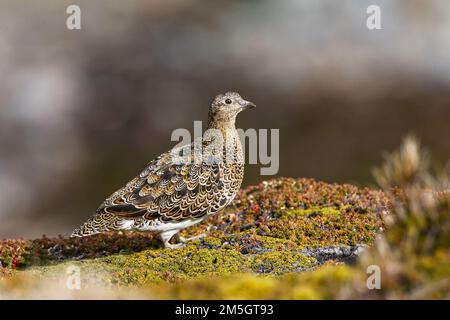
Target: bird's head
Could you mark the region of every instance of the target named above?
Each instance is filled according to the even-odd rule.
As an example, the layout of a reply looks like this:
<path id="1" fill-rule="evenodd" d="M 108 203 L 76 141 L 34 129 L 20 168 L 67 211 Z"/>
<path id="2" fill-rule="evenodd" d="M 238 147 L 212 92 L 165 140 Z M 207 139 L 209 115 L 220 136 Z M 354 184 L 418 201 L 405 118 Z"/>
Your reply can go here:
<path id="1" fill-rule="evenodd" d="M 209 122 L 234 122 L 237 114 L 244 110 L 255 108 L 255 104 L 249 101 L 243 99 L 238 93 L 234 92 L 229 92 L 217 95 L 211 104 L 209 111 Z"/>

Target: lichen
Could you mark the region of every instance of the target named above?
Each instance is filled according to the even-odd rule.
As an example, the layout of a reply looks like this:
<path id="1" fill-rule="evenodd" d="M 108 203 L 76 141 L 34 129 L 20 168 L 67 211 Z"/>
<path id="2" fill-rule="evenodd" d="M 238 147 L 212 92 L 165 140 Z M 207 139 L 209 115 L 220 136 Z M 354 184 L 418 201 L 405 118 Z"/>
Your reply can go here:
<path id="1" fill-rule="evenodd" d="M 286 212 L 283 216 L 283 217 L 288 218 L 300 216 L 314 217 L 317 216 L 326 216 L 333 215 L 337 216 L 341 214 L 341 211 L 333 207 L 325 207 L 321 208 L 319 207 L 315 207 L 317 208 L 301 209 L 291 210 Z"/>

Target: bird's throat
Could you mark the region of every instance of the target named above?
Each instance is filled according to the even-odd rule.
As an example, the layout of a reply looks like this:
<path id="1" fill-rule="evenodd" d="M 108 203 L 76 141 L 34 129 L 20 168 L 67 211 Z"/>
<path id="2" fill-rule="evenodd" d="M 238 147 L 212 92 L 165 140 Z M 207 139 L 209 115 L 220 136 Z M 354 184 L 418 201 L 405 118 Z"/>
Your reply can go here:
<path id="1" fill-rule="evenodd" d="M 235 123 L 235 116 L 234 118 L 225 120 L 224 119 L 216 120 L 210 120 L 208 123 L 208 129 L 215 129 L 226 132 L 227 131 L 232 130 L 236 130 Z"/>

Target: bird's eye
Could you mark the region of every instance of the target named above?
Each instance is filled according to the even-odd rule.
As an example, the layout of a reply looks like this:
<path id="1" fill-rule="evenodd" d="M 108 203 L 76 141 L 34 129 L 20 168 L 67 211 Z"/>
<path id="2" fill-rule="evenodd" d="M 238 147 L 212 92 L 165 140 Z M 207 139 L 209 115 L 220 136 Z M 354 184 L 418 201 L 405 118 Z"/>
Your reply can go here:
<path id="1" fill-rule="evenodd" d="M 227 104 L 231 104 L 232 102 L 232 100 L 228 98 L 228 99 L 225 100 L 226 105 Z"/>

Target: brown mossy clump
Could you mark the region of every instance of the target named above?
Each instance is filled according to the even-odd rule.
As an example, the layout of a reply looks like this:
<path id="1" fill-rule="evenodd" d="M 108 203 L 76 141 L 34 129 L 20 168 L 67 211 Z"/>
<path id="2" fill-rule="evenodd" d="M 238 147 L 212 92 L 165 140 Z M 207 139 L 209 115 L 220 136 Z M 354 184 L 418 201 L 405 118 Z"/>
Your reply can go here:
<path id="1" fill-rule="evenodd" d="M 266 181 L 255 186 L 251 186 L 241 190 L 229 208 L 221 214 L 214 217 L 212 221 L 217 228 L 226 232 L 232 233 L 265 224 L 284 216 L 304 215 L 312 217 L 316 215 L 329 216 L 338 215 L 343 216 L 350 213 L 382 215 L 386 213 L 389 203 L 383 192 L 366 188 L 360 189 L 350 184 L 330 184 L 309 179 L 280 178 Z"/>
<path id="2" fill-rule="evenodd" d="M 73 259 L 77 260 L 100 257 L 118 253 L 128 253 L 141 251 L 150 247 L 159 247 L 158 241 L 151 234 L 139 233 L 106 233 L 84 238 L 65 238 L 61 236 L 53 238 L 49 238 L 44 235 L 42 238 L 33 240 L 15 239 L 10 239 L 0 240 L 0 267 L 11 269 L 20 269 L 32 265 L 36 265 L 45 264 L 49 262 L 60 261 L 67 259 Z"/>
<path id="3" fill-rule="evenodd" d="M 8 269 L 15 269 L 26 265 L 29 259 L 31 254 L 28 246 L 29 242 L 23 239 L 6 239 L 0 241 L 0 270 L 6 273 Z"/>
<path id="4" fill-rule="evenodd" d="M 279 178 L 263 182 L 257 185 L 241 190 L 232 204 L 220 214 L 212 218 L 209 224 L 203 224 L 186 231 L 190 234 L 194 234 L 212 230 L 211 235 L 228 243 L 236 243 L 246 247 L 250 238 L 255 241 L 250 248 L 258 244 L 258 239 L 265 243 L 278 239 L 279 244 L 283 243 L 299 247 L 343 245 L 372 244 L 377 234 L 384 229 L 384 220 L 382 216 L 387 214 L 389 209 L 389 201 L 383 192 L 366 188 L 360 189 L 351 185 L 328 184 L 310 179 Z"/>

